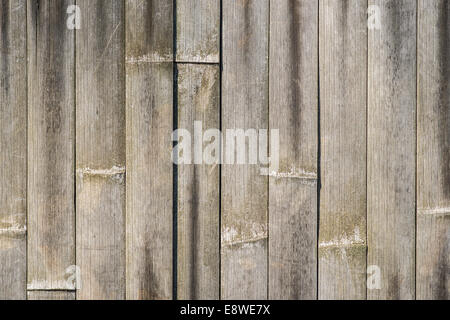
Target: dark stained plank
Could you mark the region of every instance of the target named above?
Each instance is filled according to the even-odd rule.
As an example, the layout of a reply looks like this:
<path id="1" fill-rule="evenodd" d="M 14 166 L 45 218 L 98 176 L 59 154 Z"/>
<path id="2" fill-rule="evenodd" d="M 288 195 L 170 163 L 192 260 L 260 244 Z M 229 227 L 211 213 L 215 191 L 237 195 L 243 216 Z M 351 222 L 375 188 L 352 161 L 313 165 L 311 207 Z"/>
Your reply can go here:
<path id="1" fill-rule="evenodd" d="M 318 1 L 291 0 L 282 2 L 270 1 L 270 70 L 269 117 L 271 130 L 279 129 L 279 169 L 270 171 L 269 188 L 269 299 L 315 299 L 317 295 L 317 172 L 318 136 Z M 275 152 L 272 144 L 270 152 Z"/>
<path id="2" fill-rule="evenodd" d="M 204 154 L 202 158 L 208 160 L 207 156 L 211 156 L 211 160 L 218 160 L 214 163 L 190 164 L 178 164 L 178 171 L 178 280 L 178 299 L 219 299 L 220 262 L 219 193 L 219 168 L 218 161 L 219 151 L 208 153 L 207 147 L 215 143 L 219 146 L 220 140 L 218 136 L 213 139 L 200 136 Z M 219 66 L 194 64 L 180 64 L 178 68 L 178 128 L 190 131 L 192 139 L 194 139 L 194 125 L 201 125 L 204 134 L 207 130 L 220 128 L 220 73 Z"/>

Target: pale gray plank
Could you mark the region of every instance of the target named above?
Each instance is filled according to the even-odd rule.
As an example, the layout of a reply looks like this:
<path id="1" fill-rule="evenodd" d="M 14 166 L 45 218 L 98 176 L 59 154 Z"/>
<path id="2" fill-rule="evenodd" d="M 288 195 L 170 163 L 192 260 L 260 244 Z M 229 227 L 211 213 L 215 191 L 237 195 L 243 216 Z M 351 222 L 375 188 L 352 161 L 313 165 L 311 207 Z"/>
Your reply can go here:
<path id="1" fill-rule="evenodd" d="M 126 63 L 127 157 L 127 286 L 126 295 L 127 299 L 172 299 L 173 274 L 173 165 L 171 160 L 173 116 L 173 63 L 153 63 L 157 61 L 171 61 L 173 56 L 172 47 L 172 24 L 168 24 L 164 21 L 172 21 L 173 13 L 172 2 L 152 1 L 142 3 L 138 1 L 126 1 L 127 30 L 126 35 Z M 156 24 L 151 37 L 147 36 L 148 29 L 141 27 L 155 23 L 154 19 L 163 23 Z M 149 14 L 142 15 L 141 10 Z M 133 17 L 139 17 L 136 21 Z"/>
<path id="2" fill-rule="evenodd" d="M 416 119 L 416 0 L 370 0 L 368 4 L 378 6 L 380 14 L 380 29 L 370 29 L 368 33 L 368 92 L 367 195 L 368 251 L 368 266 L 375 265 L 379 267 L 381 272 L 381 289 L 369 289 L 367 294 L 369 299 L 414 299 L 415 295 L 415 189 Z"/>
<path id="3" fill-rule="evenodd" d="M 6 0 L 0 2 L 0 299 L 26 299 L 26 196 L 27 126 L 26 122 L 27 116 L 26 39 L 26 0 Z"/>
<path id="4" fill-rule="evenodd" d="M 252 164 L 231 164 L 222 166 L 222 209 L 221 242 L 222 246 L 221 257 L 221 299 L 267 299 L 267 242 L 268 228 L 267 224 L 268 180 L 267 176 L 262 176 L 258 165 Z M 223 71 L 222 94 L 222 121 L 223 133 L 228 129 L 267 129 L 268 125 L 268 43 L 269 21 L 269 0 L 253 0 L 245 1 L 223 0 Z"/>
<path id="5" fill-rule="evenodd" d="M 177 28 L 176 33 L 177 37 L 176 42 L 176 61 L 193 62 L 218 63 L 220 56 L 220 0 L 178 0 L 176 3 L 177 9 L 176 18 Z"/>
<path id="6" fill-rule="evenodd" d="M 279 158 L 280 164 L 278 170 L 270 173 L 269 190 L 269 299 L 315 299 L 317 295 L 317 171 L 318 135 L 318 2 L 306 0 L 278 1 L 270 1 L 270 79 L 269 108 L 270 130 L 278 129 L 280 137 Z"/>
<path id="7" fill-rule="evenodd" d="M 450 3 L 445 0 L 419 0 L 418 5 L 418 77 L 417 144 L 418 150 L 417 157 L 417 236 L 416 295 L 417 299 L 435 299 L 448 300 L 450 296 L 450 148 L 450 41 Z"/>
<path id="8" fill-rule="evenodd" d="M 74 136 L 75 86 L 74 79 L 75 53 L 74 32 L 66 27 L 66 10 L 74 1 L 47 1 L 29 1 L 28 12 L 28 146 L 28 290 L 74 289 L 66 279 L 66 269 L 75 264 L 75 219 L 74 196 Z"/>
<path id="9" fill-rule="evenodd" d="M 178 293 L 178 299 L 219 299 L 219 268 L 220 262 L 219 229 L 219 163 L 209 164 L 204 162 L 200 164 L 179 164 L 178 169 Z M 178 65 L 178 128 L 188 130 L 194 140 L 194 121 L 201 123 L 203 131 L 220 127 L 220 71 L 218 66 L 193 64 Z M 209 139 L 201 142 L 204 152 L 208 152 L 205 147 L 215 142 L 219 145 L 220 138 L 213 141 Z"/>
<path id="10" fill-rule="evenodd" d="M 76 165 L 77 174 L 76 207 L 76 259 L 82 276 L 82 288 L 77 289 L 77 299 L 123 299 L 125 295 L 125 114 L 125 67 L 124 44 L 125 34 L 123 1 L 86 0 L 78 3 L 81 10 L 82 26 L 76 35 Z"/>
<path id="11" fill-rule="evenodd" d="M 366 299 L 366 151 L 367 73 L 367 1 L 353 0 L 348 1 L 332 0 L 320 2 L 320 44 L 320 118 L 321 172 L 319 250 L 319 299 Z"/>

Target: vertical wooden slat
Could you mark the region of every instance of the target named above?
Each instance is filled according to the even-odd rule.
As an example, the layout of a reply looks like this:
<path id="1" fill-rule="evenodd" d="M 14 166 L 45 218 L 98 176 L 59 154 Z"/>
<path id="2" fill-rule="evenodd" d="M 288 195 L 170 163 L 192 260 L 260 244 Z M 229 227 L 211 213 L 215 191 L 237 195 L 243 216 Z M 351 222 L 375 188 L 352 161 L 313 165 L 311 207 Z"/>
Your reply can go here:
<path id="1" fill-rule="evenodd" d="M 28 294 L 28 300 L 75 300 L 75 292 L 73 291 L 29 291 Z"/>
<path id="2" fill-rule="evenodd" d="M 381 272 L 381 289 L 368 289 L 368 299 L 413 299 L 415 295 L 415 198 L 416 110 L 416 0 L 369 0 L 369 6 L 378 6 L 380 15 L 380 29 L 370 29 L 368 35 L 368 94 L 367 189 L 368 257 L 368 265 L 377 265 Z"/>
<path id="3" fill-rule="evenodd" d="M 26 127 L 27 111 L 26 34 L 26 0 L 21 0 L 0 1 L 0 299 L 26 299 L 26 191 L 27 131 Z"/>
<path id="4" fill-rule="evenodd" d="M 28 179 L 28 290 L 37 290 L 74 289 L 66 279 L 66 269 L 75 264 L 74 157 L 74 113 L 75 107 L 74 58 L 75 54 L 74 32 L 66 27 L 66 10 L 74 1 L 47 1 L 29 1 L 28 10 Z"/>
<path id="5" fill-rule="evenodd" d="M 173 208 L 173 177 L 171 155 L 172 145 L 171 136 L 173 124 L 173 59 L 172 31 L 173 15 L 172 2 L 162 1 L 130 1 L 126 2 L 126 57 L 127 161 L 127 286 L 126 294 L 127 299 L 172 299 L 173 271 Z M 161 25 L 155 25 L 155 29 L 149 30 L 146 26 L 153 25 L 154 21 L 161 21 Z"/>
<path id="6" fill-rule="evenodd" d="M 178 164 L 178 299 L 219 299 L 219 266 L 220 262 L 219 237 L 219 163 L 209 164 L 203 162 L 202 164 Z M 220 117 L 220 75 L 219 66 L 182 64 L 178 66 L 178 128 L 188 130 L 191 134 L 191 138 L 194 139 L 194 122 L 200 123 L 204 132 L 209 129 L 218 129 Z M 205 140 L 200 136 L 202 147 L 215 143 L 220 144 L 218 140 Z"/>
<path id="7" fill-rule="evenodd" d="M 76 177 L 77 184 L 76 197 L 76 248 L 77 264 L 80 268 L 82 280 L 82 288 L 77 290 L 77 299 L 124 299 L 125 293 L 125 118 L 124 15 L 124 1 L 84 0 L 77 3 L 81 8 L 82 29 L 77 31 L 76 38 Z"/>
<path id="8" fill-rule="evenodd" d="M 317 166 L 318 142 L 318 2 L 306 0 L 270 1 L 270 103 L 269 108 L 270 130 L 278 129 L 280 137 L 279 156 L 279 167 L 277 172 L 271 172 L 269 182 L 269 299 L 315 299 L 317 294 Z"/>
<path id="9" fill-rule="evenodd" d="M 320 44 L 320 119 L 321 173 L 319 247 L 319 299 L 366 299 L 366 158 L 367 62 L 367 1 L 354 0 L 348 1 L 333 0 L 320 2 Z"/>
<path id="10" fill-rule="evenodd" d="M 177 0 L 177 11 L 176 15 L 177 27 L 176 35 L 177 47 L 176 60 L 179 61 L 189 62 L 218 63 L 220 55 L 220 0 Z"/>
<path id="11" fill-rule="evenodd" d="M 448 300 L 450 296 L 450 60 L 450 3 L 445 0 L 418 0 L 418 82 L 417 149 L 417 254 L 416 277 L 417 299 L 435 299 Z"/>
<path id="12" fill-rule="evenodd" d="M 224 164 L 222 169 L 221 272 L 221 298 L 226 299 L 267 299 L 267 242 L 268 228 L 267 224 L 268 178 L 260 175 L 259 165 L 248 164 Z M 245 1 L 223 0 L 223 69 L 222 92 L 222 127 L 225 135 L 227 129 L 268 129 L 268 45 L 269 0 L 253 0 Z"/>

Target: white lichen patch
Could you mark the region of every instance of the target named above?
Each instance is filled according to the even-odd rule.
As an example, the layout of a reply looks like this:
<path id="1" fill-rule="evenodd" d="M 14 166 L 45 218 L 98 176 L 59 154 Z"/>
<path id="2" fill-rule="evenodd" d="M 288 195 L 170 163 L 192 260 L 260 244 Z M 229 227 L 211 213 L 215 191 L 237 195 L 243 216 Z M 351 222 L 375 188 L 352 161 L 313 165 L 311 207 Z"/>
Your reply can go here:
<path id="1" fill-rule="evenodd" d="M 326 241 L 319 243 L 319 248 L 344 248 L 352 246 L 365 245 L 365 240 L 360 237 L 360 232 L 358 227 L 356 227 L 353 234 L 354 235 L 348 236 L 344 234 L 341 238 L 335 239 L 328 241 Z"/>
<path id="2" fill-rule="evenodd" d="M 317 176 L 316 172 L 312 172 L 299 168 L 291 167 L 290 171 L 286 172 L 272 171 L 267 175 L 276 179 L 299 179 L 303 184 L 310 185 L 316 185 L 317 181 Z"/>
<path id="3" fill-rule="evenodd" d="M 151 54 L 150 54 L 134 57 L 127 57 L 126 59 L 126 63 L 129 64 L 133 64 L 152 63 L 165 62 L 172 61 L 173 59 L 172 54 L 166 54 L 162 55 L 155 53 Z"/>
<path id="4" fill-rule="evenodd" d="M 417 210 L 419 215 L 428 216 L 437 216 L 439 217 L 450 216 L 450 207 L 438 207 L 436 208 L 422 208 Z"/>

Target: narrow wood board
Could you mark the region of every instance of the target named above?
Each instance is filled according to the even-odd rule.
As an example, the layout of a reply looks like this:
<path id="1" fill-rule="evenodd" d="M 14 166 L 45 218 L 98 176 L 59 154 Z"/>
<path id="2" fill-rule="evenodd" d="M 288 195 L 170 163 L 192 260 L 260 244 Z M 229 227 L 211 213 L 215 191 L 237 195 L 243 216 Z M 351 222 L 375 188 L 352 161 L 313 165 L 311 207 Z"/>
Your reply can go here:
<path id="1" fill-rule="evenodd" d="M 417 236 L 416 295 L 417 299 L 431 299 L 448 300 L 450 296 L 450 60 L 450 2 L 443 0 L 432 1 L 420 0 L 418 4 L 418 83 L 417 128 Z"/>
<path id="2" fill-rule="evenodd" d="M 219 63 L 220 55 L 220 0 L 178 0 L 176 3 L 176 58 L 177 62 Z"/>
<path id="3" fill-rule="evenodd" d="M 201 158 L 202 164 L 178 164 L 178 270 L 177 274 L 178 278 L 178 299 L 219 299 L 220 265 L 219 188 L 219 177 L 220 135 L 213 140 L 199 135 L 199 144 L 205 153 Z M 191 149 L 195 133 L 194 125 L 201 125 L 200 134 L 206 133 L 207 130 L 220 128 L 220 73 L 219 66 L 194 64 L 180 64 L 178 68 L 178 128 L 190 131 L 192 140 Z M 207 156 L 216 157 L 217 163 L 205 163 L 204 160 Z M 212 146 L 215 142 L 218 149 L 213 152 L 209 152 L 208 146 Z M 191 152 L 193 158 L 194 148 Z"/>
<path id="4" fill-rule="evenodd" d="M 66 11 L 68 6 L 74 4 L 73 0 L 57 1 L 33 1 L 29 2 L 28 11 L 28 216 L 28 282 L 27 286 L 29 290 L 41 290 L 74 289 L 71 282 L 67 280 L 66 270 L 75 264 L 75 244 L 74 163 L 75 157 L 74 152 L 75 134 L 74 123 L 75 101 L 75 31 L 67 29 L 66 20 Z"/>
<path id="5" fill-rule="evenodd" d="M 380 270 L 381 289 L 368 289 L 367 295 L 369 299 L 414 299 L 415 295 L 415 202 L 416 124 L 416 0 L 375 1 L 370 0 L 368 5 L 380 13 L 380 29 L 373 28 L 368 30 L 368 97 L 367 186 L 368 266 L 378 266 Z"/>
<path id="6" fill-rule="evenodd" d="M 260 174 L 260 167 L 256 164 L 237 164 L 222 165 L 221 254 L 221 299 L 267 299 L 267 246 L 268 227 L 267 223 L 268 201 L 268 177 Z M 222 98 L 222 131 L 226 134 L 226 129 L 268 129 L 268 44 L 269 22 L 269 0 L 254 0 L 244 1 L 224 0 L 223 5 L 223 63 Z M 229 142 L 224 137 L 225 144 Z M 249 148 L 244 151 L 248 154 Z"/>
<path id="7" fill-rule="evenodd" d="M 26 28 L 27 2 L 23 0 L 0 1 L 0 165 L 0 300 L 26 299 L 26 211 L 27 125 L 27 106 L 26 39 Z"/>
<path id="8" fill-rule="evenodd" d="M 126 1 L 126 65 L 127 161 L 127 217 L 126 221 L 127 235 L 127 284 L 126 295 L 127 299 L 173 299 L 173 164 L 171 160 L 173 117 L 173 62 L 172 34 L 172 25 L 165 22 L 172 21 L 173 13 L 172 2 L 158 1 L 148 1 L 139 6 L 137 1 Z M 158 21 L 162 24 L 155 24 L 150 36 L 146 27 Z M 157 61 L 169 61 L 160 63 Z"/>
<path id="9" fill-rule="evenodd" d="M 123 299 L 125 295 L 125 65 L 125 55 L 124 48 L 125 32 L 124 19 L 125 7 L 123 1 L 105 1 L 88 0 L 78 3 L 81 10 L 82 24 L 76 35 L 76 193 L 76 260 L 82 279 L 82 287 L 77 289 L 77 299 Z"/>
<path id="10" fill-rule="evenodd" d="M 367 1 L 354 0 L 348 1 L 333 0 L 321 1 L 319 10 L 320 32 L 320 123 L 321 169 L 319 246 L 319 299 L 366 299 L 366 142 L 367 98 Z"/>
<path id="11" fill-rule="evenodd" d="M 299 1 L 270 2 L 270 79 L 269 108 L 270 130 L 279 130 L 279 169 L 270 171 L 269 188 L 269 299 L 315 299 L 317 295 L 317 167 L 318 143 L 318 1 Z M 276 151 L 271 141 L 271 158 Z"/>

